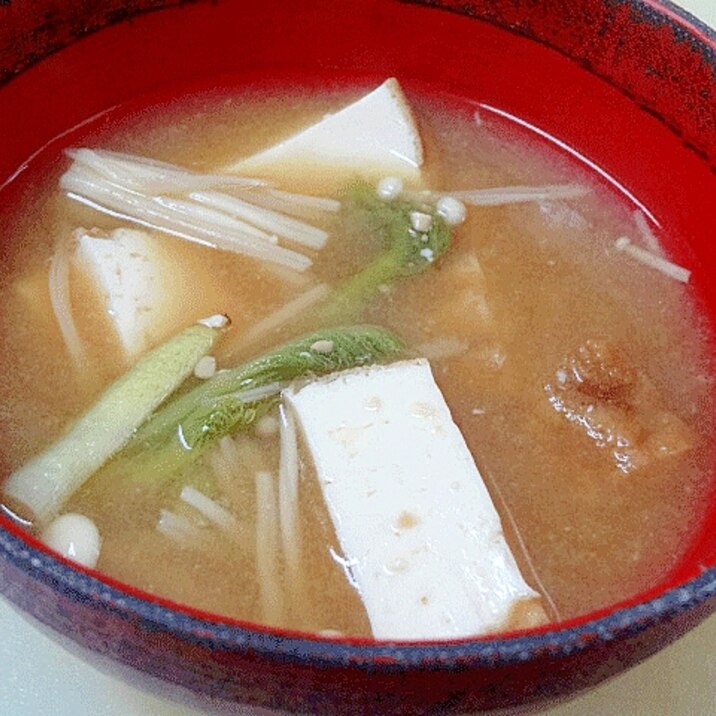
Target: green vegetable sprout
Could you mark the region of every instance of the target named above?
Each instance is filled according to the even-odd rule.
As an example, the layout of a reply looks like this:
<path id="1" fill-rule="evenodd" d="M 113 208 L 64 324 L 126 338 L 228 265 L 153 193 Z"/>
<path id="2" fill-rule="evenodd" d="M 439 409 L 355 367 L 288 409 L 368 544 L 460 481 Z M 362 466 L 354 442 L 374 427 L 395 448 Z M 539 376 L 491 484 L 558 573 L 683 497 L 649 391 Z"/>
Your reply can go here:
<path id="1" fill-rule="evenodd" d="M 316 331 L 300 337 L 230 370 L 222 371 L 193 389 L 175 398 L 158 410 L 136 434 L 110 467 L 127 475 L 135 473 L 161 479 L 190 464 L 209 447 L 225 436 L 247 429 L 279 402 L 279 387 L 269 396 L 245 400 L 242 393 L 267 386 L 281 385 L 300 377 L 319 376 L 346 369 L 392 360 L 400 354 L 403 345 L 393 334 L 382 328 L 365 325 Z"/>
<path id="2" fill-rule="evenodd" d="M 347 225 L 359 226 L 361 232 L 380 237 L 382 253 L 357 274 L 335 289 L 318 309 L 319 316 L 324 320 L 347 320 L 381 289 L 403 279 L 409 278 L 425 270 L 448 249 L 451 239 L 450 229 L 444 220 L 435 210 L 419 206 L 410 201 L 398 199 L 387 201 L 380 198 L 373 187 L 364 182 L 357 182 L 348 189 L 343 201 L 343 218 Z M 411 216 L 415 211 L 430 216 L 430 227 L 426 232 L 413 229 Z"/>

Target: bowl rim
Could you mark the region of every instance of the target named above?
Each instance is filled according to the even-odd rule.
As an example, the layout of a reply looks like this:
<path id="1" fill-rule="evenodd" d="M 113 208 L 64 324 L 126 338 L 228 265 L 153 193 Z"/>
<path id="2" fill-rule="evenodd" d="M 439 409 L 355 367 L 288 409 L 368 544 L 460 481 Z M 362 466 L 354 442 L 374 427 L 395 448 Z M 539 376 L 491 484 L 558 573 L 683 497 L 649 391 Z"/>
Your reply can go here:
<path id="1" fill-rule="evenodd" d="M 686 36 L 693 38 L 694 34 L 693 29 L 697 31 L 707 43 L 705 50 L 710 50 L 712 59 L 716 59 L 716 27 L 712 27 L 699 17 L 698 17 L 682 6 L 677 4 L 671 0 L 625 0 L 629 4 L 637 7 L 641 6 L 655 11 L 660 18 L 666 17 L 671 27 L 679 33 L 686 29 Z M 687 22 L 688 28 L 676 22 L 675 17 Z"/>
<path id="2" fill-rule="evenodd" d="M 293 664 L 312 666 L 363 668 L 372 671 L 443 670 L 499 666 L 524 662 L 543 655 L 554 657 L 573 655 L 595 645 L 637 635 L 654 625 L 701 606 L 716 597 L 716 566 L 704 568 L 701 574 L 666 590 L 660 589 L 622 601 L 575 619 L 549 625 L 539 631 L 436 641 L 377 641 L 372 639 L 325 637 L 308 633 L 271 628 L 263 625 L 226 618 L 169 601 L 80 566 L 55 554 L 0 513 L 0 558 L 34 580 L 47 584 L 72 599 L 94 603 L 122 619 L 137 620 L 153 632 L 159 628 L 198 646 L 251 653 Z M 716 30 L 671 0 L 617 0 L 618 4 L 625 4 L 647 19 L 668 25 L 677 38 L 690 42 L 713 68 L 716 76 Z M 406 0 L 431 5 L 431 0 Z"/>
<path id="3" fill-rule="evenodd" d="M 716 565 L 699 576 L 639 603 L 606 608 L 602 616 L 585 615 L 567 622 L 549 625 L 541 631 L 436 641 L 380 641 L 363 638 L 336 638 L 280 629 L 223 617 L 169 601 L 75 564 L 52 552 L 37 540 L 11 525 L 9 529 L 0 522 L 0 557 L 34 579 L 50 585 L 67 597 L 85 603 L 92 603 L 122 619 L 132 621 L 138 618 L 148 631 L 163 630 L 198 646 L 238 652 L 247 652 L 300 665 L 340 667 L 367 667 L 372 671 L 402 671 L 414 668 L 436 670 L 483 666 L 490 667 L 524 662 L 543 655 L 553 657 L 573 655 L 596 644 L 637 635 L 655 624 L 696 608 L 716 596 Z"/>

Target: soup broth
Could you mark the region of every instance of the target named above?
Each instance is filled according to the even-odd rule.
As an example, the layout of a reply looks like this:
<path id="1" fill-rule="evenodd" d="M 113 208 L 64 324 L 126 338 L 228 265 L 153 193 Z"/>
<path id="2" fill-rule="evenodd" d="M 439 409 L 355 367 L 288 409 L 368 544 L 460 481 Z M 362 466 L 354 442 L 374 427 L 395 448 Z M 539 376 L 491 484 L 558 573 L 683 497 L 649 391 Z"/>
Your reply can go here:
<path id="1" fill-rule="evenodd" d="M 624 235 L 640 247 L 644 240 L 641 209 L 574 159 L 494 113 L 454 97 L 413 93 L 409 97 L 425 150 L 422 184 L 434 191 L 528 185 L 578 185 L 589 189 L 580 196 L 468 208 L 466 221 L 454 229 L 450 250 L 424 272 L 385 287 L 349 321 L 388 327 L 405 342 L 407 356 L 425 356 L 501 515 L 508 542 L 527 581 L 543 596 L 551 620 L 574 618 L 654 587 L 679 563 L 700 520 L 710 490 L 711 383 L 706 334 L 688 286 L 636 260 L 614 243 Z M 101 471 L 70 498 L 61 510 L 91 517 L 103 538 L 97 569 L 114 578 L 173 601 L 232 618 L 318 632 L 370 636 L 370 626 L 358 595 L 347 579 L 339 545 L 308 454 L 302 446 L 299 489 L 301 572 L 297 578 L 280 571 L 276 604 L 267 606 L 256 575 L 257 471 L 276 475 L 280 457 L 275 408 L 266 417 L 207 452 L 189 471 L 159 482 L 141 473 L 110 481 Z M 5 366 L 0 382 L 3 468 L 8 474 L 50 443 L 128 365 L 92 285 L 72 277 L 72 302 L 87 357 L 79 369 L 69 360 L 53 315 L 47 285 L 48 262 L 57 246 L 79 227 L 108 231 L 128 224 L 70 200 L 57 184 L 70 161 L 43 156 L 44 185 L 25 188 L 22 201 L 9 208 L 0 325 Z M 346 229 L 338 216 L 321 219 L 331 234 L 326 247 L 313 253 L 311 270 L 298 276 L 249 258 L 164 236 L 179 270 L 171 284 L 178 318 L 153 337 L 155 345 L 203 316 L 229 314 L 233 326 L 214 352 L 220 369 L 248 359 L 322 324 L 310 307 L 259 331 L 267 317 L 319 286 L 334 287 L 361 269 L 380 250 L 374 237 Z M 90 126 L 81 143 L 144 156 L 207 172 L 274 143 L 356 98 L 361 88 L 322 93 L 261 91 L 196 95 L 149 112 L 131 111 L 110 130 Z M 351 176 L 315 175 L 309 167 L 280 183 L 281 190 L 339 198 Z M 188 484 L 217 502 L 235 518 L 231 533 L 212 526 L 179 496 Z M 197 528 L 180 541 L 156 529 L 162 510 L 174 511 Z M 571 370 L 602 371 L 593 391 L 570 385 Z"/>

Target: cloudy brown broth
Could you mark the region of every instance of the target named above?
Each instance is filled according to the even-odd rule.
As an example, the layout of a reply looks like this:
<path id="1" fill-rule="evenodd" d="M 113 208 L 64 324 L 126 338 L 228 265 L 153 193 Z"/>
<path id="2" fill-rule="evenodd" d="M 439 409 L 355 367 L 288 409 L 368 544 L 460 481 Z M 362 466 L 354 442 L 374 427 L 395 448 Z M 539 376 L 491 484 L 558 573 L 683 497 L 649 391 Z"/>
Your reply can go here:
<path id="1" fill-rule="evenodd" d="M 474 121 L 472 108 L 451 101 L 411 96 L 425 147 L 424 185 L 434 190 L 575 182 L 592 188 L 584 198 L 471 209 L 445 257 L 425 272 L 378 295 L 356 319 L 390 328 L 406 342 L 409 355 L 425 354 L 502 517 L 508 540 L 527 581 L 544 595 L 552 620 L 576 617 L 656 586 L 678 562 L 700 521 L 709 490 L 711 412 L 707 336 L 687 287 L 614 249 L 615 239 L 625 235 L 639 242 L 630 204 L 607 192 L 586 170 L 499 120 Z M 160 487 L 139 475 L 115 482 L 92 479 L 62 508 L 92 517 L 104 540 L 97 569 L 119 580 L 174 601 L 244 621 L 267 620 L 255 576 L 256 471 L 277 471 L 279 439 L 253 430 L 235 438 L 239 467 L 227 478 L 211 468 L 211 453 L 188 474 Z M 46 184 L 26 188 L 21 206 L 9 207 L 8 260 L 3 266 L 0 325 L 5 366 L 0 381 L 3 468 L 8 473 L 48 444 L 126 366 L 90 286 L 73 281 L 74 305 L 81 305 L 80 331 L 88 346 L 88 360 L 79 372 L 68 360 L 49 306 L 45 275 L 55 242 L 78 227 L 110 229 L 123 224 L 69 201 L 56 186 L 67 163 L 57 160 L 46 174 Z M 96 130 L 83 143 L 149 156 L 196 169 L 212 169 L 276 141 L 357 95 L 342 91 L 319 97 L 294 91 L 288 99 L 271 93 L 227 97 L 206 96 L 123 119 L 115 128 Z M 338 223 L 328 223 L 334 231 L 302 285 L 297 285 L 259 262 L 165 237 L 186 270 L 175 282 L 176 302 L 185 308 L 178 326 L 166 326 L 166 335 L 205 315 L 220 312 L 232 316 L 232 330 L 216 353 L 220 368 L 282 342 L 313 324 L 309 313 L 246 345 L 240 335 L 302 292 L 322 282 L 333 286 L 365 264 L 375 250 L 374 241 L 342 237 Z M 567 357 L 590 340 L 611 345 L 648 385 L 648 398 L 626 410 L 629 420 L 654 425 L 656 411 L 677 423 L 690 447 L 678 453 L 647 460 L 632 470 L 620 470 L 610 446 L 604 447 L 550 404 L 548 389 Z M 284 609 L 277 623 L 290 628 L 369 636 L 369 622 L 340 562 L 340 550 L 307 454 L 303 454 L 300 488 L 302 578 L 283 583 Z M 182 547 L 155 529 L 161 509 L 192 512 L 178 503 L 178 493 L 188 482 L 209 493 L 240 520 L 235 536 L 205 529 L 206 539 Z M 308 172 L 281 189 L 337 196 L 343 187 Z"/>

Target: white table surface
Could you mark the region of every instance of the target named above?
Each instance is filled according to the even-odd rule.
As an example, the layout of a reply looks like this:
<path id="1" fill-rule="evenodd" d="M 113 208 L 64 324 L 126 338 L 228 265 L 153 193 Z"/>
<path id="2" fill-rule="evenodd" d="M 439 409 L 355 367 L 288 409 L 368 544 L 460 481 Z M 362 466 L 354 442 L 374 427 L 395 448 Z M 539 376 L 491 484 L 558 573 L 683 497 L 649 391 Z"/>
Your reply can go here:
<path id="1" fill-rule="evenodd" d="M 100 673 L 63 650 L 26 622 L 0 599 L 0 715 L 12 716 L 199 716 L 197 711 L 155 698 Z M 635 668 L 586 695 L 548 712 L 547 716 L 716 716 L 716 615 L 674 645 Z M 680 0 L 679 4 L 712 26 L 716 28 L 716 0 Z"/>

